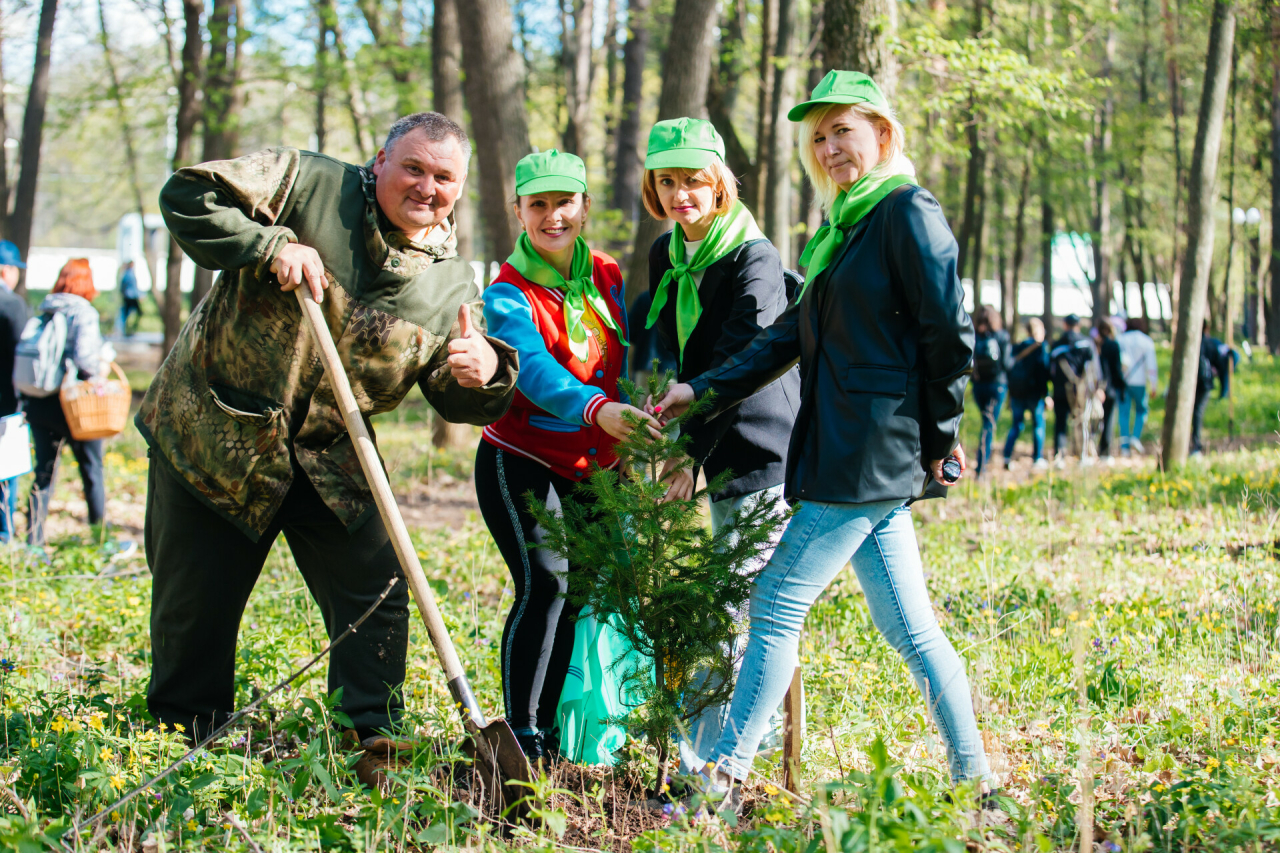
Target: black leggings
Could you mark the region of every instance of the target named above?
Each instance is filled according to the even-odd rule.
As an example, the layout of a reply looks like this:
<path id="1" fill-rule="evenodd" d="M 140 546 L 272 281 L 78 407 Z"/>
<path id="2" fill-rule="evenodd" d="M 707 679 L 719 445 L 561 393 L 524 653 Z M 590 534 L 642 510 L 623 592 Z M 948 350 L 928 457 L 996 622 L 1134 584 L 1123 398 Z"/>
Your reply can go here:
<path id="1" fill-rule="evenodd" d="M 499 448 L 482 439 L 476 456 L 475 479 L 477 496 L 482 515 L 510 571 L 516 594 L 504 627 L 501 651 L 504 702 L 509 723 L 516 734 L 531 734 L 537 730 L 550 731 L 554 726 L 556 709 L 566 677 L 573 646 L 575 610 L 559 595 L 567 589 L 565 575 L 574 566 L 544 548 L 528 548 L 545 542 L 545 530 L 536 524 L 528 509 L 527 494 L 552 511 L 559 510 L 562 498 L 571 494 L 578 483 L 558 475 L 539 462 Z M 580 502 L 589 498 L 585 490 L 573 496 Z"/>

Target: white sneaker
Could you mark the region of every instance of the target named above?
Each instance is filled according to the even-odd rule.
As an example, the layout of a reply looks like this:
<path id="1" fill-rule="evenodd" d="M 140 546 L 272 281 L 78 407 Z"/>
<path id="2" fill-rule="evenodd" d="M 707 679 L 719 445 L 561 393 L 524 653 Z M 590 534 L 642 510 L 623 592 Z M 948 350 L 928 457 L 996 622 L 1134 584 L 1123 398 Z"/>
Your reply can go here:
<path id="1" fill-rule="evenodd" d="M 1131 451 L 1140 455 L 1145 455 L 1145 449 L 1142 443 L 1137 438 L 1131 438 L 1129 447 Z"/>
<path id="2" fill-rule="evenodd" d="M 1035 460 L 1032 465 L 1033 471 L 1041 472 L 1049 469 L 1049 464 L 1047 460 L 1043 458 Z"/>
<path id="3" fill-rule="evenodd" d="M 1064 456 L 1059 455 L 1055 459 L 1053 463 L 1053 467 L 1058 470 L 1065 470 L 1066 466 L 1066 462 Z"/>

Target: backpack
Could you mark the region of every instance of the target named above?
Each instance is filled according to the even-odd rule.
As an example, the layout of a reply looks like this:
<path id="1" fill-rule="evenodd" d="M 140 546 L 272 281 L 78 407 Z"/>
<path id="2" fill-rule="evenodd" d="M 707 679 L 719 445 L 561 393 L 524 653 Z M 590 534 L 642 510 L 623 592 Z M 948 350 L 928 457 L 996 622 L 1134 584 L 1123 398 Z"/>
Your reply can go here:
<path id="1" fill-rule="evenodd" d="M 66 373 L 64 360 L 68 331 L 67 320 L 61 312 L 48 312 L 29 319 L 15 350 L 13 381 L 15 390 L 28 397 L 43 398 L 51 396 L 59 391 Z"/>
<path id="2" fill-rule="evenodd" d="M 975 381 L 996 381 L 999 377 L 1001 362 L 1001 342 L 996 334 L 981 334 L 976 337 L 973 359 L 973 376 Z"/>

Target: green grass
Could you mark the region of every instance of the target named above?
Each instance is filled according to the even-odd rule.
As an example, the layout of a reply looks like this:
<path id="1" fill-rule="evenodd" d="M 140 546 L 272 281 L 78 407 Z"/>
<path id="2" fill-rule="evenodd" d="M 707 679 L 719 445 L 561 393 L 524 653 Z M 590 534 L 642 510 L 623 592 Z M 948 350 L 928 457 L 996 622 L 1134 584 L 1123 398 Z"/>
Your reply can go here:
<path id="1" fill-rule="evenodd" d="M 925 502 L 915 515 L 937 617 L 966 662 L 989 754 L 1004 783 L 1001 815 L 979 822 L 963 801 L 947 804 L 946 753 L 904 665 L 876 632 L 853 573 L 841 574 L 810 614 L 800 648 L 808 702 L 800 797 L 779 792 L 780 767 L 761 762 L 750 790 L 750 815 L 733 831 L 654 816 L 642 826 L 617 810 L 613 783 L 599 774 L 580 782 L 544 780 L 535 793 L 542 819 L 504 838 L 476 814 L 439 768 L 451 755 L 424 748 L 404 775 L 411 786 L 387 798 L 359 787 L 335 735 L 323 664 L 269 704 L 269 709 L 111 817 L 102 829 L 72 837 L 66 829 L 149 777 L 183 751 L 179 733 L 156 731 L 145 719 L 150 581 L 141 559 L 111 565 L 99 530 L 64 535 L 45 564 L 18 547 L 0 551 L 1 686 L 0 849 L 38 850 L 61 835 L 68 849 L 163 849 L 252 849 L 226 815 L 228 811 L 264 851 L 422 849 L 449 841 L 476 847 L 603 847 L 645 850 L 1079 850 L 1082 815 L 1091 807 L 1094 840 L 1101 850 L 1276 850 L 1280 834 L 1280 561 L 1280 453 L 1270 427 L 1278 367 L 1260 356 L 1239 375 L 1237 422 L 1252 429 L 1252 445 L 1163 477 L 1149 464 L 960 485 L 948 500 Z M 482 705 L 499 710 L 498 638 L 510 599 L 510 581 L 483 524 L 473 517 L 443 528 L 413 531 L 418 550 Z M 324 646 L 323 623 L 281 542 L 273 551 L 242 621 L 236 681 L 237 703 L 246 704 Z M 466 480 L 473 449 L 429 451 L 427 407 L 416 398 L 400 411 L 377 419 L 381 450 L 401 492 L 431 477 Z M 424 631 L 414 626 L 406 691 L 411 723 L 430 744 L 448 747 L 461 734 Z M 145 497 L 146 456 L 132 427 L 108 448 L 108 488 L 113 499 L 139 505 Z M 78 496 L 74 465 L 66 464 L 59 496 Z M 1209 420 L 1210 438 L 1224 435 L 1225 419 Z M 99 579 L 103 569 L 138 572 Z"/>

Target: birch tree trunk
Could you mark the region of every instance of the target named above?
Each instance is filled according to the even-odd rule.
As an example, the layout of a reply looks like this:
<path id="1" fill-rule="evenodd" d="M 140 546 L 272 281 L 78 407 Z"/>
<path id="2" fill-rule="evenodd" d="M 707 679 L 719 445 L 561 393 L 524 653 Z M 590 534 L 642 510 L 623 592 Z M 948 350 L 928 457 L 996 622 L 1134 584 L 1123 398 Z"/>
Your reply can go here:
<path id="1" fill-rule="evenodd" d="M 1011 330 L 1018 319 L 1018 302 L 1022 269 L 1025 258 L 1026 240 L 1026 215 L 1029 197 L 1031 175 L 1033 164 L 1033 159 L 1028 148 L 1028 153 L 1024 160 L 1023 169 L 1019 187 L 1019 193 L 1015 218 L 1014 241 L 1010 273 L 1005 285 L 1005 291 L 1008 301 L 1005 320 L 1006 327 Z"/>
<path id="2" fill-rule="evenodd" d="M 1233 0 L 1215 0 L 1205 66 L 1205 74 L 1189 180 L 1188 207 L 1188 238 L 1183 267 L 1182 292 L 1179 299 L 1177 328 L 1174 335 L 1173 353 L 1163 429 L 1161 463 L 1166 470 L 1185 464 L 1188 453 L 1201 340 L 1214 239 L 1213 209 L 1216 202 L 1216 179 L 1222 136 L 1236 20 Z"/>
<path id="3" fill-rule="evenodd" d="M 181 55 L 181 67 L 177 83 L 178 104 L 175 125 L 175 144 L 172 165 L 174 172 L 191 163 L 191 144 L 200 111 L 197 96 L 199 90 L 203 44 L 200 21 L 203 11 L 203 0 L 183 0 L 184 30 L 184 43 Z M 166 290 L 162 310 L 163 332 L 163 355 L 167 356 L 172 348 L 181 329 L 182 298 L 180 280 L 184 253 L 171 234 L 166 268 Z"/>
<path id="4" fill-rule="evenodd" d="M 20 147 L 20 169 L 13 211 L 8 220 L 6 236 L 18 247 L 20 257 L 26 260 L 30 246 L 45 113 L 49 89 L 49 74 L 51 45 L 58 0 L 43 0 L 38 27 L 32 77 L 26 103 Z M 26 294 L 26 270 L 23 271 L 15 292 L 22 296 Z"/>
<path id="5" fill-rule="evenodd" d="M 676 0 L 672 16 L 668 48 L 663 64 L 664 70 L 657 119 L 663 120 L 685 116 L 705 118 L 713 39 L 716 20 L 716 0 Z M 634 246 L 627 270 L 626 282 L 628 304 L 640 292 L 648 289 L 648 259 L 650 246 L 670 225 L 669 220 L 659 221 L 644 215 L 638 224 Z"/>
<path id="6" fill-rule="evenodd" d="M 480 169 L 480 206 L 487 239 L 485 262 L 505 260 L 513 249 L 518 227 L 508 201 L 515 195 L 514 172 L 516 162 L 530 151 L 527 114 L 524 101 L 523 64 L 512 43 L 512 19 L 507 0 L 472 0 L 466 16 L 458 15 L 465 75 L 464 92 L 471 118 Z"/>
<path id="7" fill-rule="evenodd" d="M 1271 88 L 1271 164 L 1272 224 L 1270 278 L 1270 310 L 1269 327 L 1271 331 L 1271 351 L 1280 355 L 1280 232 L 1275 223 L 1276 214 L 1280 212 L 1280 6 L 1273 4 L 1269 8 L 1271 28 L 1271 57 L 1272 65 Z"/>

